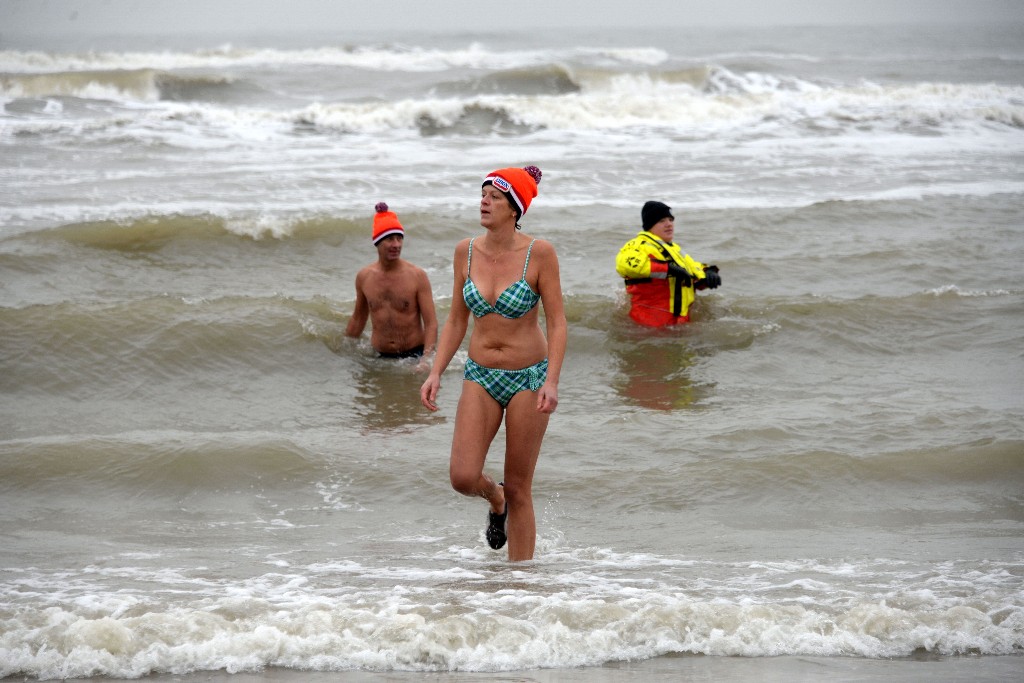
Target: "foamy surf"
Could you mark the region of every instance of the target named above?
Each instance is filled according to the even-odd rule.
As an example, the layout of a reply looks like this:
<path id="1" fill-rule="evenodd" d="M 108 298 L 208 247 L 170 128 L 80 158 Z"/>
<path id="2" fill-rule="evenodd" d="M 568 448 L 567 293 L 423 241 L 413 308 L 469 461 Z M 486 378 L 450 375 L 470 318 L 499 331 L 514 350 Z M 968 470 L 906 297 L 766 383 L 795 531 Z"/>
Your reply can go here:
<path id="1" fill-rule="evenodd" d="M 676 654 L 752 657 L 797 656 L 899 658 L 924 650 L 947 655 L 1006 655 L 1020 652 L 1024 611 L 1005 602 L 1013 594 L 1020 565 L 989 564 L 979 576 L 975 568 L 952 562 L 936 575 L 921 576 L 917 567 L 900 562 L 846 563 L 757 563 L 747 566 L 715 567 L 701 561 L 672 562 L 672 558 L 640 557 L 638 564 L 609 552 L 571 551 L 563 547 L 542 551 L 538 568 L 496 569 L 484 557 L 460 553 L 435 566 L 394 568 L 343 561 L 214 583 L 187 569 L 137 570 L 118 557 L 75 576 L 48 576 L 33 572 L 11 577 L 9 598 L 27 590 L 50 595 L 43 621 L 21 622 L 26 616 L 10 615 L 0 646 L 0 676 L 26 675 L 45 680 L 99 676 L 134 678 L 161 673 L 181 675 L 200 671 L 255 672 L 271 666 L 316 671 L 494 671 L 590 666 Z M 143 586 L 148 584 L 183 597 L 158 599 L 138 591 L 108 592 L 104 583 L 127 581 Z M 842 587 L 855 577 L 875 583 L 874 595 L 854 598 Z M 955 587 L 965 581 L 986 587 L 983 593 L 966 600 Z M 630 579 L 632 566 L 657 569 L 655 582 Z"/>
<path id="2" fill-rule="evenodd" d="M 1022 326 L 1020 194 L 1024 191 L 1019 30 L 904 28 L 576 32 L 476 35 L 238 37 L 230 46 L 184 35 L 159 45 L 126 37 L 85 49 L 77 36 L 0 53 L 0 523 L 0 676 L 42 679 L 143 677 L 322 679 L 530 677 L 542 681 L 729 679 L 1007 680 L 1024 654 Z M 370 236 L 373 206 L 386 200 L 406 229 L 403 256 L 427 271 L 441 320 L 453 306 L 453 246 L 479 232 L 479 183 L 490 168 L 529 163 L 542 167 L 545 179 L 522 228 L 558 252 L 570 346 L 534 486 L 539 538 L 536 560 L 513 566 L 485 544 L 483 505 L 451 492 L 447 461 L 467 350 L 461 349 L 444 375 L 437 414 L 421 408 L 416 364 L 380 360 L 367 339 L 346 337 L 357 271 L 376 257 Z M 649 198 L 670 204 L 683 250 L 722 269 L 723 287 L 699 293 L 690 325 L 644 331 L 631 323 L 613 255 L 640 229 L 640 205 Z M 500 431 L 486 469 L 500 477 L 504 458 Z"/>

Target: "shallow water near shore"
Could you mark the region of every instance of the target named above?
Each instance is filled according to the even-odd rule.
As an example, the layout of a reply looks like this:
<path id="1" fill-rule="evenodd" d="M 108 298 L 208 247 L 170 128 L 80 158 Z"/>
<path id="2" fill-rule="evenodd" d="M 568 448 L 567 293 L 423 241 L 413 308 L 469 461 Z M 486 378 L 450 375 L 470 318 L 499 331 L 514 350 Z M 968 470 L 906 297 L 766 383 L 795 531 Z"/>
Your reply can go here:
<path id="1" fill-rule="evenodd" d="M 217 48 L 182 39 L 154 47 L 125 36 L 93 51 L 72 39 L 0 46 L 0 529 L 0 677 L 41 679 L 132 678 L 388 681 L 583 680 L 1008 680 L 1024 663 L 1024 294 L 1019 273 L 1024 254 L 1024 51 L 1014 28 L 879 27 L 875 30 L 726 31 L 635 35 L 430 36 L 260 37 Z M 465 350 L 444 376 L 437 415 L 420 407 L 414 363 L 377 360 L 367 342 L 344 337 L 356 271 L 375 257 L 369 237 L 373 205 L 386 200 L 406 227 L 404 256 L 428 271 L 441 320 L 450 308 L 453 247 L 478 231 L 478 183 L 493 168 L 530 163 L 545 173 L 523 231 L 550 241 L 559 252 L 570 345 L 535 484 L 539 536 L 536 560 L 511 566 L 484 542 L 485 506 L 450 491 L 448 457 Z M 685 252 L 722 268 L 723 288 L 701 294 L 690 326 L 657 332 L 632 327 L 613 255 L 639 228 L 639 207 L 652 197 L 671 204 Z M 489 457 L 489 472 L 501 476 L 502 431 Z"/>

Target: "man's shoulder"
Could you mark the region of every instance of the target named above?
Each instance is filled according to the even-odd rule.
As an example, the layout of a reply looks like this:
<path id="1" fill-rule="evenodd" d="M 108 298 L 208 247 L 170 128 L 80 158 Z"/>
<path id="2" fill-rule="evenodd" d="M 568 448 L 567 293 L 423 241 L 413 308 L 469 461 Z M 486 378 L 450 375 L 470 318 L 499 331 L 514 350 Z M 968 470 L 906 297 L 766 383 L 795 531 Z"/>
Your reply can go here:
<path id="1" fill-rule="evenodd" d="M 407 262 L 410 276 L 417 284 L 418 287 L 430 288 L 430 281 L 426 270 L 410 262 Z"/>
<path id="2" fill-rule="evenodd" d="M 412 283 L 417 283 L 425 281 L 429 282 L 426 271 L 412 262 L 405 259 L 399 259 L 399 261 L 389 268 L 382 268 L 378 264 L 374 264 L 375 268 L 373 272 L 375 277 L 382 283 L 390 283 L 390 286 L 406 286 Z"/>
<path id="3" fill-rule="evenodd" d="M 370 275 L 379 268 L 379 264 L 377 262 L 373 262 L 362 267 L 357 271 L 356 276 L 356 280 L 358 281 L 365 278 Z"/>
<path id="4" fill-rule="evenodd" d="M 414 277 L 426 276 L 426 270 L 406 259 L 400 259 L 399 268 L 395 271 L 404 276 L 416 276 Z"/>
<path id="5" fill-rule="evenodd" d="M 645 232 L 641 231 L 625 243 L 622 248 L 624 249 L 629 248 L 636 248 L 650 242 L 651 241 L 650 234 Z"/>

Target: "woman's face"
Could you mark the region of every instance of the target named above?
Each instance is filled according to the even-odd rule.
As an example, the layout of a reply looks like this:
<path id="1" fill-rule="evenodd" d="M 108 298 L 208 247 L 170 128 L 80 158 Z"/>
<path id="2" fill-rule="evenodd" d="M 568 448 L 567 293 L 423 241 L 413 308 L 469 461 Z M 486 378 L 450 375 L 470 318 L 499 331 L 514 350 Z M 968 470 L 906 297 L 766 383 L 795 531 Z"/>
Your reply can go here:
<path id="1" fill-rule="evenodd" d="M 508 221 L 515 223 L 515 212 L 507 197 L 493 185 L 489 184 L 481 187 L 480 220 L 482 227 L 495 227 L 503 224 Z"/>

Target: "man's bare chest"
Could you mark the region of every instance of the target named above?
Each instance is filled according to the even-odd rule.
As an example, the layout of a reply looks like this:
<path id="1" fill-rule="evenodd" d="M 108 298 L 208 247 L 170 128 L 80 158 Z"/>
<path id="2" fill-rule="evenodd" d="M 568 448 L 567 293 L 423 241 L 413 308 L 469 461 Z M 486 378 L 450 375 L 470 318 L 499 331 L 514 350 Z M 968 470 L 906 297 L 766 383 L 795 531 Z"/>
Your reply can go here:
<path id="1" fill-rule="evenodd" d="M 391 287 L 380 287 L 366 296 L 372 311 L 379 312 L 391 311 L 396 312 L 410 312 L 415 310 L 415 292 Z"/>

